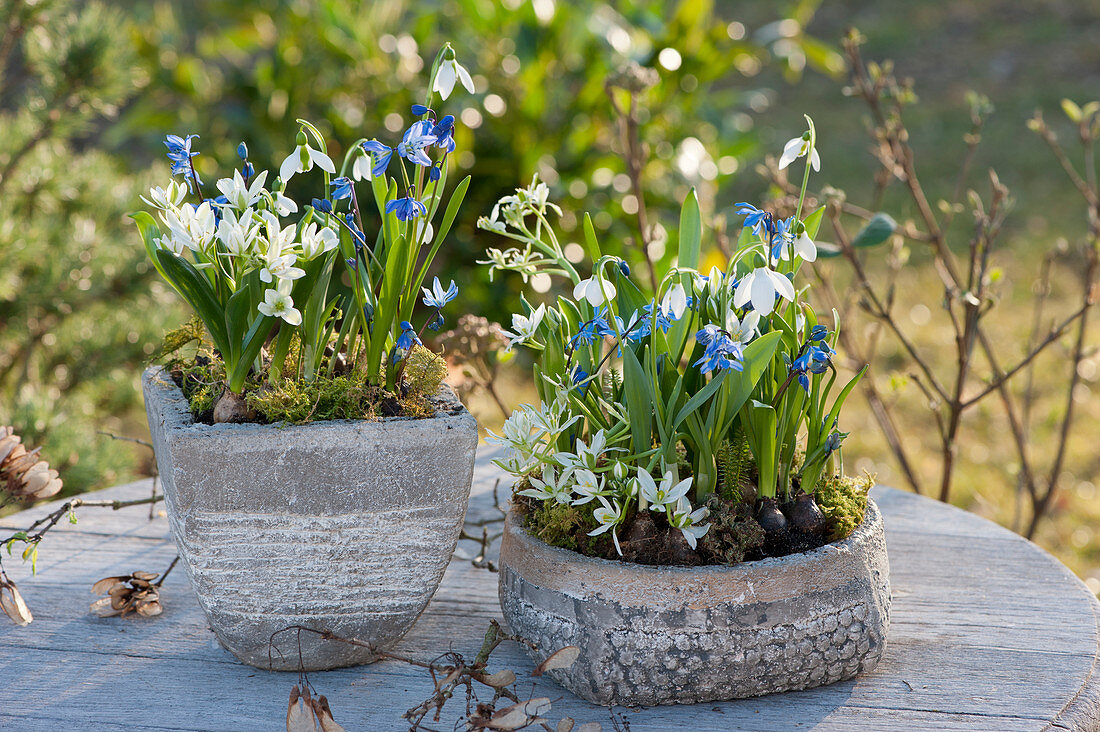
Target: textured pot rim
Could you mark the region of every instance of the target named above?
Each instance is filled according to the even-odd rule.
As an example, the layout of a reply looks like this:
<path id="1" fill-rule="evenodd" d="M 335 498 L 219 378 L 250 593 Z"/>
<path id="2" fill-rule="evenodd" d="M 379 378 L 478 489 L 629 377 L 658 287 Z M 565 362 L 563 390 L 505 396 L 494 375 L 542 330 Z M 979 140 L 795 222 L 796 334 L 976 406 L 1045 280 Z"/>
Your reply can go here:
<path id="1" fill-rule="evenodd" d="M 855 577 L 866 573 L 875 538 L 884 532 L 881 511 L 869 497 L 864 519 L 849 537 L 806 552 L 745 562 L 739 565 L 657 566 L 587 556 L 575 551 L 549 545 L 527 530 L 519 513 L 510 506 L 505 526 L 506 546 L 502 549 L 501 564 L 540 587 L 581 597 L 594 596 L 633 606 L 703 607 L 725 602 L 782 600 L 810 591 L 828 591 L 845 584 Z"/>
<path id="2" fill-rule="evenodd" d="M 375 419 L 358 419 L 322 420 L 301 424 L 271 423 L 266 424 L 253 422 L 208 424 L 195 421 L 183 392 L 162 366 L 149 366 L 142 374 L 147 387 L 161 387 L 158 397 L 164 400 L 171 409 L 171 414 L 166 413 L 165 427 L 173 431 L 184 430 L 195 437 L 225 437 L 244 432 L 276 433 L 285 437 L 291 437 L 302 431 L 308 431 L 312 434 L 325 429 L 346 429 L 350 426 L 374 429 L 383 431 L 401 425 L 435 424 L 441 421 L 452 421 L 463 422 L 474 419 L 449 384 L 443 383 L 434 398 L 438 402 L 435 414 L 430 417 L 420 418 L 398 416 Z"/>

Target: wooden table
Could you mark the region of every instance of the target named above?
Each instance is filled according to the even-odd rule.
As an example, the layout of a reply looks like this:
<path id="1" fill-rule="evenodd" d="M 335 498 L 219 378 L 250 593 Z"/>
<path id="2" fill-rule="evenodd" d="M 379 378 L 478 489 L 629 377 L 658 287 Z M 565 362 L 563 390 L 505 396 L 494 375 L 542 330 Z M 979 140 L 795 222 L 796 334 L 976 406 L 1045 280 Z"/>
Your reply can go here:
<path id="1" fill-rule="evenodd" d="M 895 490 L 879 487 L 872 493 L 885 515 L 893 588 L 892 624 L 886 656 L 874 671 L 852 681 L 803 692 L 725 703 L 643 709 L 592 707 L 547 680 L 526 678 L 533 666 L 516 646 L 507 642 L 493 655 L 490 670 L 510 668 L 521 678 L 516 691 L 553 699 L 552 722 L 564 716 L 601 723 L 604 731 L 851 730 L 995 730 L 1100 729 L 1100 681 L 1097 674 L 1099 605 L 1094 597 L 1066 568 L 1038 547 L 983 519 L 939 503 Z M 291 689 L 298 675 L 268 672 L 241 665 L 214 641 L 183 572 L 172 573 L 161 591 L 165 612 L 158 618 L 98 618 L 88 613 L 91 586 L 98 578 L 137 570 L 162 571 L 176 554 L 163 516 L 148 521 L 146 506 L 117 511 L 88 507 L 75 526 L 57 526 L 42 544 L 36 578 L 14 558 L 4 562 L 36 617 L 31 625 L 19 629 L 0 616 L 0 730 L 281 730 Z M 426 661 L 449 649 L 474 656 L 490 619 L 499 618 L 495 574 L 456 557 L 428 610 L 396 650 Z M 401 714 L 427 697 L 433 686 L 423 670 L 386 660 L 371 666 L 310 674 L 310 681 L 329 699 L 335 719 L 350 731 L 407 730 Z M 493 485 L 500 476 L 487 449 L 480 454 L 469 517 L 491 515 Z M 142 481 L 96 493 L 95 498 L 134 498 L 150 494 L 150 482 Z M 463 714 L 463 699 L 454 699 L 433 729 L 451 730 Z M 49 510 L 44 506 L 0 520 L 0 526 L 22 527 Z"/>

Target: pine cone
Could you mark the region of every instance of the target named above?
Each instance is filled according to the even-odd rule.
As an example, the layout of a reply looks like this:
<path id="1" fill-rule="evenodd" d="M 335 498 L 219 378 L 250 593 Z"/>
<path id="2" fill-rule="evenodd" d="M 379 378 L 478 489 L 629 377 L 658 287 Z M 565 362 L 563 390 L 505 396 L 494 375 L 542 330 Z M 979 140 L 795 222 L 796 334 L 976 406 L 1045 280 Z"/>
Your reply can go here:
<path id="1" fill-rule="evenodd" d="M 109 577 L 97 581 L 92 588 L 92 593 L 107 595 L 91 603 L 90 610 L 101 617 L 125 616 L 133 611 L 144 617 L 151 617 L 161 614 L 163 608 L 159 601 L 159 587 L 151 582 L 159 576 L 157 574 L 143 571 L 136 571 L 130 575 Z"/>
<path id="2" fill-rule="evenodd" d="M 11 426 L 0 426 L 0 489 L 6 489 L 9 494 L 15 498 L 36 500 L 51 497 L 61 490 L 62 482 L 57 471 L 49 468 L 48 462 L 39 459 L 40 447 L 28 452 Z"/>

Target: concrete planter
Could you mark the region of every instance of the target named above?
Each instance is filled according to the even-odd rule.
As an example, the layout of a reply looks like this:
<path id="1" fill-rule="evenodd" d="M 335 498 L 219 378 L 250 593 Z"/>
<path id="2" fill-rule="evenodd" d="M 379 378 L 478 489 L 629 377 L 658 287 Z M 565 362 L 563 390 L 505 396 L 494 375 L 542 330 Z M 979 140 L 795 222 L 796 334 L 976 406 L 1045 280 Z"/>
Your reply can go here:
<path id="1" fill-rule="evenodd" d="M 724 700 L 813 687 L 848 679 L 875 666 L 885 650 L 890 601 L 889 572 L 882 517 L 870 500 L 864 521 L 848 539 L 806 553 L 746 563 L 735 567 L 656 567 L 592 558 L 546 544 L 523 529 L 522 517 L 509 513 L 501 550 L 499 592 L 503 615 L 513 633 L 534 643 L 540 650 L 531 654 L 540 662 L 550 653 L 569 644 L 580 648 L 580 657 L 571 667 L 548 672 L 556 681 L 579 696 L 594 703 L 639 706 Z"/>
<path id="2" fill-rule="evenodd" d="M 437 416 L 424 420 L 335 421 L 285 427 L 253 424 L 194 424 L 184 395 L 160 369 L 148 369 L 142 377 L 146 408 L 172 532 L 193 588 L 218 640 L 241 661 L 261 668 L 298 670 L 298 636 L 285 632 L 277 640 L 279 650 L 269 653 L 271 634 L 296 624 L 368 642 L 381 651 L 390 648 L 410 629 L 437 589 L 457 542 L 469 496 L 477 437 L 477 423 L 446 387 L 437 395 Z M 374 661 L 371 650 L 325 640 L 305 632 L 300 637 L 305 670 L 320 670 Z"/>

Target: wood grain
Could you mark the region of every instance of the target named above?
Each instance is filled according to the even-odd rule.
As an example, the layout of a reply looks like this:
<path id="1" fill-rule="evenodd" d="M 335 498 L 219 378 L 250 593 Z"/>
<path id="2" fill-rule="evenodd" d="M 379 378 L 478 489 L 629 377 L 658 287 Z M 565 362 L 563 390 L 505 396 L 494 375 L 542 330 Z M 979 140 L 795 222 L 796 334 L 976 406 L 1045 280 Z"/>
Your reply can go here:
<path id="1" fill-rule="evenodd" d="M 886 656 L 874 671 L 855 680 L 820 689 L 728 703 L 645 709 L 605 709 L 582 702 L 549 681 L 529 677 L 532 666 L 519 649 L 506 642 L 493 656 L 491 671 L 510 667 L 520 678 L 517 691 L 553 698 L 552 720 L 567 716 L 633 732 L 757 730 L 989 730 L 1100 729 L 1100 684 L 1097 673 L 1100 607 L 1088 589 L 1061 564 L 1034 545 L 985 520 L 934 501 L 880 487 L 873 493 L 885 517 L 894 593 L 891 630 Z M 36 616 L 25 629 L 0 622 L 0 730 L 271 730 L 281 728 L 295 674 L 259 671 L 241 664 L 216 644 L 182 572 L 170 575 L 162 592 L 165 613 L 156 619 L 101 619 L 87 613 L 92 582 L 105 576 L 137 570 L 162 571 L 176 553 L 163 514 L 149 521 L 146 505 L 116 511 L 94 508 L 81 511 L 79 524 L 53 529 L 41 546 L 37 578 L 15 558 L 4 563 Z M 495 574 L 457 558 L 451 562 L 441 588 L 398 652 L 427 661 L 449 648 L 473 657 L 490 618 L 499 618 Z M 407 730 L 401 714 L 427 697 L 432 684 L 422 670 L 391 660 L 369 666 L 310 674 L 310 681 L 330 700 L 336 720 L 350 730 Z M 489 462 L 493 450 L 480 452 L 468 522 L 496 517 L 491 491 L 501 475 Z M 150 493 L 149 480 L 101 491 L 95 498 L 136 498 Z M 450 730 L 463 713 L 463 699 L 454 699 L 433 729 Z M 0 526 L 19 527 L 48 511 L 49 504 L 0 520 Z M 460 551 L 471 553 L 476 546 L 462 541 Z M 289 637 L 280 646 L 288 654 L 294 645 Z"/>

